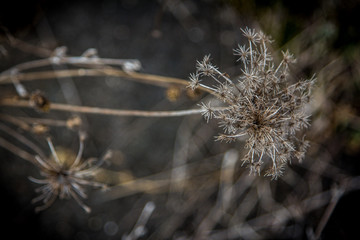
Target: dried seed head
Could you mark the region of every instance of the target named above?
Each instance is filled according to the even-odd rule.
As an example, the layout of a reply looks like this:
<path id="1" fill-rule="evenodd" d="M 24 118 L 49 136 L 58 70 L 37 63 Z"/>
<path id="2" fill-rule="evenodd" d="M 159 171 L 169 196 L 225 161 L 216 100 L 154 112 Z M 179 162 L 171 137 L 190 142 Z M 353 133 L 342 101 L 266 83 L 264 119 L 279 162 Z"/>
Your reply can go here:
<path id="1" fill-rule="evenodd" d="M 88 186 L 105 188 L 107 186 L 92 180 L 97 170 L 104 161 L 107 156 L 98 161 L 95 159 L 91 159 L 81 162 L 84 146 L 83 142 L 85 138 L 85 134 L 79 133 L 80 143 L 79 151 L 76 156 L 69 154 L 63 154 L 64 152 L 57 153 L 50 138 L 47 139 L 51 153 L 51 157 L 47 159 L 43 159 L 38 156 L 35 157 L 35 164 L 39 167 L 41 175 L 45 178 L 41 179 L 30 177 L 28 178 L 33 182 L 44 185 L 36 189 L 36 192 L 42 193 L 32 201 L 34 203 L 42 201 L 43 205 L 36 208 L 35 211 L 41 211 L 46 209 L 52 205 L 57 198 L 64 199 L 68 199 L 73 198 L 88 214 L 91 210 L 89 207 L 85 205 L 81 199 L 88 198 L 84 187 Z"/>
<path id="2" fill-rule="evenodd" d="M 289 65 L 295 62 L 294 56 L 287 51 L 283 52 L 283 60 L 276 66 L 267 46 L 271 42 L 270 38 L 261 32 L 257 32 L 253 29 L 246 28 L 241 30 L 248 41 L 248 46 L 238 46 L 234 51 L 234 55 L 238 56 L 243 65 L 241 77 L 234 81 L 227 74 L 221 73 L 217 67 L 210 62 L 210 55 L 205 56 L 202 61 L 197 61 L 195 74 L 191 74 L 189 87 L 193 89 L 197 87 L 202 78 L 208 77 L 216 83 L 214 87 L 203 85 L 202 86 L 212 90 L 228 107 L 216 111 L 208 104 L 201 103 L 202 113 L 207 122 L 212 118 L 219 119 L 219 126 L 223 128 L 224 133 L 215 138 L 220 141 L 230 142 L 236 139 L 243 139 L 246 135 L 246 143 L 245 148 L 249 150 L 244 159 L 245 163 L 249 164 L 250 172 L 259 174 L 262 166 L 267 162 L 271 164 L 265 175 L 276 179 L 284 172 L 285 164 L 295 156 L 301 161 L 304 157 L 308 144 L 303 138 L 297 138 L 296 134 L 301 130 L 309 126 L 309 117 L 304 111 L 305 105 L 309 102 L 312 85 L 316 82 L 314 78 L 293 84 L 289 84 Z"/>
<path id="3" fill-rule="evenodd" d="M 188 87 L 193 90 L 197 89 L 200 83 L 199 74 L 197 73 L 193 74 L 195 73 L 191 73 L 189 79 L 190 81 L 190 85 L 189 83 Z"/>
<path id="4" fill-rule="evenodd" d="M 250 50 L 245 46 L 238 45 L 238 47 L 237 48 L 233 50 L 235 56 L 239 56 L 238 60 L 236 61 L 240 61 L 241 60 L 244 64 L 248 63 L 248 59 L 250 52 Z"/>
<path id="5" fill-rule="evenodd" d="M 206 104 L 202 102 L 199 106 L 201 106 L 201 111 L 202 109 L 201 113 L 207 122 L 209 122 L 210 119 L 215 116 L 215 112 L 211 107 L 209 102 L 207 106 Z"/>
<path id="6" fill-rule="evenodd" d="M 247 26 L 245 29 L 241 29 L 241 32 L 242 30 L 244 36 L 251 42 L 255 43 L 258 39 L 257 38 L 258 33 L 254 30 L 256 29 L 249 29 Z"/>
<path id="7" fill-rule="evenodd" d="M 205 55 L 202 61 L 197 61 L 197 70 L 200 74 L 202 76 L 214 76 L 216 75 L 218 71 L 216 66 L 212 64 L 210 59 L 210 55 Z"/>

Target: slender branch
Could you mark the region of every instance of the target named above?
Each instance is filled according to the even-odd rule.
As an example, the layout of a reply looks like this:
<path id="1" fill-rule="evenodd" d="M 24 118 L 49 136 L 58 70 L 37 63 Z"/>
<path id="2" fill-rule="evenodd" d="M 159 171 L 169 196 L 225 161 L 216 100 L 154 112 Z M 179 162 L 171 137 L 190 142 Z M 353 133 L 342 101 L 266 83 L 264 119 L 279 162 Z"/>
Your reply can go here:
<path id="1" fill-rule="evenodd" d="M 329 204 L 326 209 L 325 212 L 320 220 L 315 232 L 315 239 L 320 239 L 322 233 L 332 214 L 335 209 L 335 208 L 338 203 L 338 202 L 344 193 L 345 192 L 344 189 L 340 189 L 342 188 L 338 189 L 333 189 L 333 192 L 332 197 Z"/>
<path id="2" fill-rule="evenodd" d="M 332 192 L 332 196 L 331 200 L 324 213 L 316 229 L 315 234 L 315 239 L 320 239 L 323 231 L 338 203 L 341 198 L 346 194 L 353 191 L 359 190 L 360 186 L 360 177 L 354 177 L 349 179 L 347 178 L 343 179 L 342 182 L 339 187 L 333 187 Z"/>
<path id="3" fill-rule="evenodd" d="M 152 111 L 134 110 L 130 110 L 114 109 L 94 107 L 84 106 L 80 106 L 64 104 L 56 103 L 51 103 L 50 110 L 71 112 L 91 114 L 109 115 L 116 116 L 123 116 L 146 117 L 174 117 L 190 115 L 197 114 L 201 114 L 203 110 L 201 109 L 193 109 L 173 111 Z M 2 99 L 0 102 L 0 106 L 23 107 L 30 108 L 34 108 L 28 104 L 30 102 L 24 100 L 10 99 Z M 220 108 L 215 110 L 223 109 L 225 108 Z"/>
<path id="4" fill-rule="evenodd" d="M 118 59 L 102 58 L 94 57 L 92 58 L 80 56 L 80 57 L 53 56 L 52 57 L 21 63 L 3 72 L 2 74 L 16 74 L 23 71 L 41 67 L 44 67 L 54 65 L 62 65 L 66 64 L 73 65 L 85 65 L 91 67 L 104 67 L 107 65 L 115 65 L 120 66 L 124 68 L 124 70 L 129 69 L 129 71 L 135 71 L 140 69 L 141 67 L 140 61 L 135 59 Z"/>
<path id="5" fill-rule="evenodd" d="M 16 131 L 12 129 L 4 124 L 0 123 L 0 130 L 7 133 L 10 136 L 14 138 L 25 145 L 31 149 L 37 154 L 42 157 L 46 156 L 45 155 L 41 149 L 35 144 L 24 136 L 20 134 Z"/>
<path id="6" fill-rule="evenodd" d="M 38 46 L 33 45 L 20 39 L 15 38 L 9 31 L 7 28 L 3 27 L 0 29 L 3 30 L 6 36 L 11 47 L 17 48 L 18 49 L 26 53 L 30 53 L 34 55 L 36 55 L 40 57 L 49 57 L 54 52 L 51 50 Z"/>
<path id="7" fill-rule="evenodd" d="M 16 155 L 32 163 L 34 163 L 35 157 L 31 154 L 12 144 L 6 140 L 4 138 L 0 137 L 0 146 L 6 149 Z"/>
<path id="8" fill-rule="evenodd" d="M 22 117 L 16 117 L 16 119 L 18 119 L 24 122 L 31 124 L 41 124 L 49 126 L 64 127 L 68 126 L 67 125 L 67 120 L 51 119 L 44 118 L 40 118 Z"/>
<path id="9" fill-rule="evenodd" d="M 30 131 L 31 129 L 30 125 L 25 121 L 21 119 L 8 115 L 2 114 L 0 114 L 0 120 L 2 120 L 17 126 L 26 131 Z"/>
<path id="10" fill-rule="evenodd" d="M 17 80 L 22 82 L 27 81 L 41 80 L 57 78 L 78 77 L 86 77 L 107 76 L 120 77 L 164 87 L 168 87 L 169 85 L 174 84 L 185 86 L 188 86 L 189 82 L 185 80 L 177 78 L 148 74 L 133 72 L 126 72 L 122 70 L 112 68 L 92 69 L 78 68 L 80 69 L 72 69 L 49 71 L 42 71 L 25 73 L 21 73 L 11 74 L 4 72 L 0 76 L 0 84 L 8 84 L 13 83 L 13 79 L 15 76 Z M 200 85 L 197 89 L 216 95 L 213 91 Z"/>
<path id="11" fill-rule="evenodd" d="M 123 234 L 122 239 L 127 240 L 136 240 L 140 237 L 141 237 L 146 233 L 146 229 L 145 226 L 153 212 L 155 208 L 155 204 L 153 202 L 149 201 L 150 202 L 147 202 L 140 215 L 136 223 L 131 232 L 128 235 L 124 235 Z"/>

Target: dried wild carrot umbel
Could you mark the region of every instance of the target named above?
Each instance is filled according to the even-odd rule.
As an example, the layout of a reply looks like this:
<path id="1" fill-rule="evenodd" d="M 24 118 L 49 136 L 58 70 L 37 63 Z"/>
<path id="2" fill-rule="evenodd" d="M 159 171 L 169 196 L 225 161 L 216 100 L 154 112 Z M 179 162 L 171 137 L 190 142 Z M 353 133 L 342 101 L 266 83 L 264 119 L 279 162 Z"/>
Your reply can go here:
<path id="1" fill-rule="evenodd" d="M 315 82 L 315 78 L 290 84 L 289 65 L 296 61 L 288 51 L 282 52 L 283 58 L 279 65 L 275 64 L 268 47 L 271 42 L 270 38 L 262 32 L 257 32 L 253 29 L 242 29 L 243 34 L 248 40 L 248 45 L 238 46 L 234 51 L 234 55 L 238 56 L 243 66 L 241 76 L 232 80 L 226 73 L 222 73 L 215 65 L 211 63 L 210 55 L 205 56 L 202 61 L 198 61 L 196 65 L 196 72 L 191 74 L 189 86 L 193 90 L 200 86 L 209 90 L 228 106 L 224 108 L 214 108 L 208 103 L 201 103 L 202 114 L 208 122 L 211 118 L 218 119 L 219 125 L 225 132 L 217 136 L 217 140 L 229 142 L 238 139 L 246 140 L 245 148 L 249 150 L 243 160 L 250 167 L 250 172 L 259 174 L 265 160 L 271 158 L 271 166 L 266 171 L 265 175 L 275 179 L 282 175 L 286 163 L 294 157 L 301 161 L 309 144 L 304 138 L 296 135 L 298 131 L 309 126 L 309 116 L 305 113 L 304 108 L 309 101 L 312 86 Z M 213 87 L 202 83 L 205 77 L 216 83 Z"/>
<path id="2" fill-rule="evenodd" d="M 82 156 L 84 148 L 84 141 L 85 137 L 84 133 L 79 133 L 80 145 L 79 150 L 75 159 L 64 159 L 59 157 L 50 138 L 47 139 L 48 144 L 51 152 L 51 157 L 47 159 L 43 159 L 39 156 L 34 157 L 36 158 L 35 164 L 39 167 L 41 175 L 45 178 L 41 179 L 30 177 L 30 181 L 43 185 L 35 190 L 41 194 L 33 200 L 33 204 L 40 201 L 44 202 L 42 206 L 38 206 L 35 210 L 40 211 L 44 210 L 51 206 L 57 198 L 62 199 L 68 199 L 73 198 L 88 214 L 91 210 L 89 207 L 83 203 L 82 199 L 88 198 L 85 189 L 86 186 L 95 187 L 99 187 L 105 189 L 106 185 L 92 180 L 97 170 L 106 159 L 110 157 L 110 152 L 100 159 L 92 158 L 82 162 Z"/>

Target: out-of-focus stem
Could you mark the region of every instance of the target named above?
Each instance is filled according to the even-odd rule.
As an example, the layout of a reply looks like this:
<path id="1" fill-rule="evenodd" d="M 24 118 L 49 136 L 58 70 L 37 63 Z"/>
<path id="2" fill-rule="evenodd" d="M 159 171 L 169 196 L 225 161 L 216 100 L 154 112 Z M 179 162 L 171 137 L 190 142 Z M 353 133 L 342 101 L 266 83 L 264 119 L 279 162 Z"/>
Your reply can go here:
<path id="1" fill-rule="evenodd" d="M 67 104 L 51 103 L 50 110 L 71 112 L 91 114 L 109 115 L 116 116 L 123 116 L 146 117 L 174 117 L 190 115 L 199 114 L 204 110 L 200 109 L 193 109 L 173 111 L 152 111 L 134 110 L 130 110 L 114 109 L 94 107 L 84 106 L 69 105 Z M 23 107 L 32 108 L 27 101 L 23 100 L 11 99 L 2 99 L 0 102 L 0 106 Z M 213 109 L 218 110 L 217 107 Z M 223 109 L 222 107 L 218 109 Z"/>
<path id="2" fill-rule="evenodd" d="M 16 77 L 19 82 L 28 81 L 41 80 L 57 78 L 76 77 L 86 77 L 107 76 L 120 77 L 150 84 L 166 87 L 173 84 L 178 85 L 186 86 L 190 83 L 183 79 L 176 78 L 157 75 L 147 74 L 135 72 L 127 72 L 118 69 L 105 67 L 100 69 L 87 69 L 83 68 L 75 69 L 58 70 L 52 71 L 42 71 L 23 73 L 9 74 L 5 73 L 0 75 L 0 84 L 6 84 L 13 83 L 12 77 Z M 199 86 L 199 90 L 213 94 L 216 94 L 209 89 Z"/>
<path id="3" fill-rule="evenodd" d="M 34 155 L 31 154 L 12 144 L 6 140 L 4 138 L 0 137 L 0 145 L 1 147 L 6 149 L 11 152 L 17 156 L 21 157 L 23 159 L 28 161 L 32 163 L 34 163 L 34 159 L 35 159 Z"/>

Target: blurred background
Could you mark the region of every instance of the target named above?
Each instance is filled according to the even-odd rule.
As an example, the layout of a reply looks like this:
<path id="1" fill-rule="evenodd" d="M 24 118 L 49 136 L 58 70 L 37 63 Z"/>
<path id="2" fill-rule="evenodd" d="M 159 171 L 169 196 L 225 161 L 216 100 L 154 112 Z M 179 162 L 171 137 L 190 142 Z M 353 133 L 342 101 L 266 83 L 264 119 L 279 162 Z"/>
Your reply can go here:
<path id="1" fill-rule="evenodd" d="M 195 70 L 196 61 L 210 53 L 214 63 L 231 76 L 241 75 L 241 66 L 232 54 L 237 44 L 245 44 L 240 28 L 250 27 L 263 31 L 272 37 L 274 57 L 281 57 L 281 50 L 289 49 L 298 60 L 291 72 L 299 79 L 306 79 L 316 74 L 317 80 L 309 110 L 312 114 L 312 124 L 306 134 L 311 146 L 303 163 L 293 161 L 281 179 L 274 181 L 261 176 L 249 176 L 248 169 L 241 166 L 244 142 L 228 143 L 214 142 L 214 137 L 221 131 L 214 120 L 208 124 L 199 116 L 168 118 L 117 117 L 80 114 L 88 137 L 85 143 L 84 158 L 100 157 L 111 149 L 114 153 L 96 179 L 109 184 L 109 190 L 105 192 L 89 189 L 89 197 L 85 201 L 93 210 L 88 215 L 72 200 L 58 200 L 47 210 L 36 214 L 31 200 L 37 196 L 35 183 L 29 181 L 28 176 L 40 177 L 36 167 L 2 148 L 0 166 L 1 203 L 3 208 L 2 234 L 13 238 L 32 237 L 39 239 L 286 239 L 351 239 L 357 228 L 356 218 L 360 213 L 359 177 L 360 129 L 359 107 L 360 67 L 360 29 L 357 16 L 360 9 L 360 2 L 355 0 L 305 0 L 301 1 L 259 0 L 182 0 L 32 1 L 14 1 L 2 3 L 0 11 L 0 71 L 4 71 L 20 63 L 47 57 L 59 46 L 66 46 L 68 55 L 79 56 L 89 48 L 96 48 L 101 58 L 138 59 L 143 66 L 139 72 L 185 79 Z M 205 94 L 191 95 L 183 88 L 171 86 L 161 87 L 114 77 L 105 76 L 36 80 L 23 83 L 29 91 L 40 89 L 52 102 L 120 109 L 161 110 L 177 110 L 196 108 L 200 100 L 211 98 Z M 49 133 L 59 151 L 76 153 L 79 148 L 77 132 L 61 127 L 51 127 Z M 74 114 L 54 111 L 43 113 L 28 109 L 1 106 L 0 115 L 66 120 Z M 49 154 L 45 137 L 24 131 L 0 118 L 0 123 L 23 135 Z M 0 83 L 1 98 L 16 95 L 13 85 Z M 25 150 L 30 150 L 11 136 L 11 132 L 1 130 L 1 137 Z"/>

